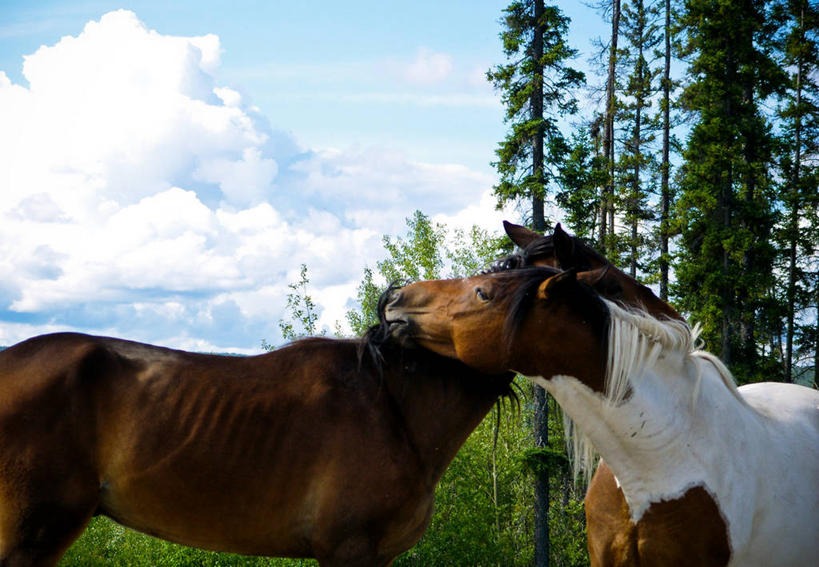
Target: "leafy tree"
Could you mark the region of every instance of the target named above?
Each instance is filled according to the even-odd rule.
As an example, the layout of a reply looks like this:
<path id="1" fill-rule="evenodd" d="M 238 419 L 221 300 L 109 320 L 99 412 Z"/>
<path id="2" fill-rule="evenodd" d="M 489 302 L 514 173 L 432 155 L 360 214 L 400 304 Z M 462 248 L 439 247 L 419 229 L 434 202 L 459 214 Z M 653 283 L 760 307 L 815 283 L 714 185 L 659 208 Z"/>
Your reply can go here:
<path id="1" fill-rule="evenodd" d="M 377 274 L 369 267 L 364 268 L 364 277 L 357 290 L 358 309 L 349 310 L 345 316 L 355 336 L 361 336 L 371 326 L 378 322 L 377 311 L 378 299 L 389 284 L 439 278 L 444 262 L 444 258 L 441 249 L 446 236 L 445 228 L 438 224 L 434 224 L 429 217 L 417 209 L 410 218 L 405 219 L 408 229 L 406 236 L 393 238 L 387 235 L 383 236 L 383 244 L 389 256 L 385 259 L 377 262 Z"/>
<path id="2" fill-rule="evenodd" d="M 508 252 L 505 237 L 495 237 L 474 225 L 468 234 L 459 230 L 455 230 L 449 244 L 449 232 L 445 226 L 434 222 L 420 211 L 415 211 L 412 216 L 406 219 L 407 231 L 404 237 L 384 236 L 383 243 L 388 256 L 377 263 L 375 272 L 367 266 L 364 271 L 364 277 L 357 290 L 358 309 L 348 310 L 346 317 L 354 335 L 361 336 L 369 327 L 377 322 L 377 303 L 380 296 L 389 284 L 447 277 L 462 277 L 473 274 L 487 267 L 497 258 Z"/>
<path id="3" fill-rule="evenodd" d="M 308 292 L 309 278 L 306 264 L 301 264 L 299 282 L 287 284 L 290 291 L 287 296 L 287 309 L 289 313 L 289 320 L 279 320 L 279 326 L 283 338 L 289 341 L 308 336 L 315 336 L 317 332 L 317 324 L 319 313 L 316 306 Z M 271 348 L 263 342 L 263 347 L 270 351 Z M 324 330 L 319 334 L 324 335 Z"/>

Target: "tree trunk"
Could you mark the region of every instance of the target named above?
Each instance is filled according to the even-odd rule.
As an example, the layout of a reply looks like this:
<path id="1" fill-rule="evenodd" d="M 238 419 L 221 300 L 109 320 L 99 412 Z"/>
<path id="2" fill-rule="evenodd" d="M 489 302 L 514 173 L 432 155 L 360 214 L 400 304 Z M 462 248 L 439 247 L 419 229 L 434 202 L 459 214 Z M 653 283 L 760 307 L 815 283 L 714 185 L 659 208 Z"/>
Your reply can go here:
<path id="1" fill-rule="evenodd" d="M 536 24 L 534 31 L 531 52 L 534 66 L 533 88 L 531 98 L 531 120 L 542 122 L 543 118 L 543 68 L 541 62 L 543 55 L 543 31 L 542 20 L 544 9 L 544 0 L 535 0 L 534 15 Z M 534 230 L 542 233 L 546 228 L 543 193 L 544 189 L 543 169 L 544 163 L 544 134 L 542 126 L 536 129 L 533 142 L 533 155 L 532 174 L 537 180 L 537 189 L 533 191 L 532 202 L 532 218 Z"/>
<path id="2" fill-rule="evenodd" d="M 535 473 L 535 567 L 547 567 L 549 563 L 550 548 L 548 519 L 549 503 L 549 470 L 542 469 Z M 533 385 L 534 391 L 534 424 L 535 448 L 548 448 L 548 403 L 546 391 L 537 385 Z"/>
<path id="3" fill-rule="evenodd" d="M 604 254 L 611 253 L 607 246 L 610 240 L 607 236 L 614 233 L 614 123 L 615 101 L 615 75 L 617 55 L 617 47 L 619 32 L 620 8 L 620 0 L 612 0 L 612 34 L 609 52 L 608 71 L 606 90 L 606 109 L 604 125 L 603 152 L 606 158 L 607 180 L 603 190 L 601 202 L 600 247 Z"/>
<path id="4" fill-rule="evenodd" d="M 671 198 L 669 182 L 670 170 L 670 97 L 671 27 L 671 11 L 670 0 L 665 0 L 665 29 L 664 33 L 665 47 L 665 62 L 663 80 L 663 130 L 661 176 L 661 209 L 660 242 L 661 249 L 660 264 L 661 279 L 660 284 L 660 298 L 666 302 L 668 298 L 669 264 L 668 260 L 669 248 L 669 215 Z"/>
<path id="5" fill-rule="evenodd" d="M 630 261 L 630 274 L 632 278 L 637 278 L 638 248 L 638 225 L 641 185 L 641 146 L 642 110 L 645 99 L 643 89 L 644 72 L 643 61 L 643 51 L 644 23 L 645 19 L 642 0 L 639 0 L 638 11 L 640 22 L 639 33 L 641 38 L 638 51 L 637 74 L 638 89 L 635 95 L 635 118 L 632 145 L 632 150 L 634 158 L 634 168 L 631 192 L 630 206 L 631 210 Z"/>
<path id="6" fill-rule="evenodd" d="M 549 505 L 549 480 L 548 471 L 537 471 L 535 482 L 535 523 L 534 527 L 535 559 L 535 567 L 549 567 L 550 543 L 548 519 Z M 532 46 L 532 57 L 534 61 L 534 85 L 531 102 L 531 120 L 543 122 L 543 70 L 541 62 L 543 55 L 543 26 L 544 0 L 534 0 L 534 14 L 535 22 Z M 538 179 L 538 188 L 533 194 L 533 206 L 532 217 L 534 230 L 541 233 L 546 230 L 543 196 L 537 192 L 543 190 L 544 141 L 542 127 L 538 127 L 533 142 L 533 174 Z M 534 434 L 536 447 L 546 446 L 548 442 L 548 406 L 546 402 L 546 391 L 535 385 L 535 397 Z"/>
<path id="7" fill-rule="evenodd" d="M 793 382 L 793 346 L 796 293 L 797 268 L 796 264 L 799 232 L 799 218 L 801 195 L 801 133 L 801 104 L 802 72 L 803 62 L 801 56 L 797 62 L 796 88 L 795 139 L 795 147 L 794 166 L 791 184 L 791 206 L 789 228 L 789 263 L 788 272 L 786 346 L 785 358 L 786 368 L 786 377 L 789 382 Z M 801 7 L 799 27 L 801 32 L 804 28 L 804 6 Z"/>

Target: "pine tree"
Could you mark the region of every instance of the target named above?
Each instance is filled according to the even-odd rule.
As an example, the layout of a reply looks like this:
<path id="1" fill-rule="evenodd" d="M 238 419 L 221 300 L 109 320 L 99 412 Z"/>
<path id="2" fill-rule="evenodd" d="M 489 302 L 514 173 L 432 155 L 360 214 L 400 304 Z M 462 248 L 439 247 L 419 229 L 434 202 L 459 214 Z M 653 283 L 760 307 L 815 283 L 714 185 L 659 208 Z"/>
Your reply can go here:
<path id="1" fill-rule="evenodd" d="M 559 118 L 576 112 L 577 108 L 574 90 L 583 84 L 585 76 L 568 65 L 568 61 L 576 55 L 576 50 L 570 48 L 566 41 L 569 19 L 555 6 L 545 6 L 543 0 L 521 0 L 512 3 L 506 8 L 501 22 L 504 28 L 501 34 L 504 53 L 508 62 L 487 71 L 487 77 L 500 92 L 506 111 L 505 119 L 511 130 L 496 151 L 498 160 L 492 164 L 499 171 L 500 183 L 494 188 L 499 205 L 516 199 L 531 199 L 533 229 L 545 231 L 544 202 L 547 186 L 557 173 L 555 167 L 563 161 L 566 148 L 566 143 L 558 125 Z"/>
<path id="2" fill-rule="evenodd" d="M 590 212 L 598 211 L 600 206 L 600 188 L 604 186 L 607 174 L 606 163 L 601 151 L 600 118 L 590 124 L 580 128 L 573 134 L 568 157 L 560 168 L 558 184 L 559 188 L 555 197 L 556 204 L 564 211 L 566 226 L 576 235 L 588 241 L 593 241 L 597 233 L 598 215 Z"/>
<path id="3" fill-rule="evenodd" d="M 770 16 L 761 4 L 752 0 L 687 0 L 681 20 L 687 32 L 685 53 L 690 56 L 689 81 L 683 92 L 683 103 L 696 118 L 685 150 L 681 192 L 677 207 L 682 234 L 681 249 L 676 266 L 678 303 L 703 325 L 703 336 L 710 348 L 718 351 L 740 380 L 755 379 L 763 369 L 755 340 L 771 331 L 759 327 L 757 319 L 773 288 L 773 249 L 770 239 L 774 216 L 771 176 L 773 136 L 770 123 L 759 108 L 779 85 L 778 68 L 768 52 L 772 35 Z"/>
<path id="4" fill-rule="evenodd" d="M 669 271 L 670 266 L 669 243 L 671 232 L 671 216 L 672 194 L 670 183 L 670 177 L 671 165 L 670 160 L 671 138 L 671 96 L 673 85 L 671 79 L 672 36 L 672 0 L 664 0 L 664 21 L 663 34 L 664 44 L 663 55 L 664 63 L 662 83 L 662 89 L 663 93 L 661 101 L 662 121 L 662 155 L 660 167 L 661 176 L 660 203 L 660 224 L 659 228 L 660 254 L 659 260 L 660 282 L 660 297 L 663 301 L 668 299 Z"/>

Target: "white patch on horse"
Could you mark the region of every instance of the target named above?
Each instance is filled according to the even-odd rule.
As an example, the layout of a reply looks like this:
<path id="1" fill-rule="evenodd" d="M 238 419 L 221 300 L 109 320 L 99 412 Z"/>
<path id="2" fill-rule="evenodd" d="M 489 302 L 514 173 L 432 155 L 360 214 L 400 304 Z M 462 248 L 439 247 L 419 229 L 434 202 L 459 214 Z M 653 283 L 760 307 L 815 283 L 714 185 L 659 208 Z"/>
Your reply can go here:
<path id="1" fill-rule="evenodd" d="M 567 434 L 572 436 L 570 448 L 575 466 L 589 476 L 598 450 L 613 472 L 629 506 L 632 521 L 637 522 L 653 503 L 680 498 L 693 487 L 702 486 L 714 499 L 728 527 L 732 552 L 731 565 L 801 565 L 807 557 L 819 557 L 819 533 L 816 529 L 819 491 L 819 391 L 788 384 L 754 384 L 738 389 L 725 365 L 713 355 L 696 349 L 697 332 L 679 321 L 661 321 L 607 302 L 611 314 L 605 395 L 594 391 L 573 376 L 531 377 L 532 381 L 548 390 L 563 408 Z"/>

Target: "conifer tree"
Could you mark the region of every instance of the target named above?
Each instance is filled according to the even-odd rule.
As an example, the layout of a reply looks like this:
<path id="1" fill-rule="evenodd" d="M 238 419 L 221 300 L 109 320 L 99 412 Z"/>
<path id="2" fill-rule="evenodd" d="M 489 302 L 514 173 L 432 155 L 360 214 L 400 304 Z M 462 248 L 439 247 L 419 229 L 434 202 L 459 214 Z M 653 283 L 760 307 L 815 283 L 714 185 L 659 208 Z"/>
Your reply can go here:
<path id="1" fill-rule="evenodd" d="M 782 249 L 785 256 L 785 340 L 784 359 L 786 380 L 793 381 L 795 377 L 794 366 L 795 350 L 808 351 L 812 345 L 814 368 L 819 360 L 819 322 L 811 322 L 809 317 L 804 317 L 805 323 L 799 325 L 800 314 L 809 312 L 812 307 L 819 308 L 819 283 L 819 268 L 816 264 L 816 251 L 819 246 L 819 194 L 819 162 L 819 86 L 816 81 L 819 74 L 819 7 L 806 0 L 788 0 L 782 7 L 784 24 L 780 47 L 784 65 L 789 74 L 787 88 L 779 115 L 782 130 L 781 163 L 783 184 L 781 194 L 784 221 L 780 235 Z M 795 341 L 801 338 L 802 348 L 795 349 Z"/>
<path id="2" fill-rule="evenodd" d="M 488 71 L 487 77 L 500 92 L 506 111 L 505 120 L 510 126 L 510 132 L 496 150 L 498 160 L 493 163 L 500 175 L 500 182 L 494 189 L 499 204 L 518 199 L 532 199 L 532 228 L 540 232 L 547 229 L 543 209 L 547 187 L 557 174 L 555 167 L 563 161 L 566 144 L 557 122 L 561 117 L 576 112 L 577 108 L 574 90 L 583 84 L 585 75 L 569 66 L 569 61 L 577 54 L 566 42 L 569 20 L 556 6 L 545 6 L 543 0 L 520 0 L 511 3 L 504 11 L 501 37 L 507 62 Z"/>
<path id="3" fill-rule="evenodd" d="M 690 57 L 689 82 L 683 93 L 683 103 L 696 119 L 690 134 L 684 156 L 681 193 L 677 206 L 682 237 L 676 269 L 679 304 L 703 325 L 703 335 L 709 348 L 716 350 L 741 381 L 757 378 L 762 368 L 756 339 L 770 331 L 757 326 L 757 317 L 773 289 L 773 250 L 771 237 L 774 215 L 771 176 L 773 138 L 770 123 L 759 108 L 781 84 L 777 66 L 770 56 L 771 22 L 763 5 L 752 0 L 686 0 L 681 22 L 686 28 L 685 53 Z"/>
<path id="4" fill-rule="evenodd" d="M 600 209 L 600 189 L 604 186 L 607 174 L 606 161 L 602 154 L 600 130 L 601 120 L 599 116 L 595 121 L 578 129 L 572 136 L 567 159 L 560 168 L 558 183 L 559 187 L 555 200 L 564 213 L 565 224 L 574 234 L 588 241 L 596 239 L 599 216 L 594 213 Z"/>
<path id="5" fill-rule="evenodd" d="M 603 153 L 606 161 L 607 177 L 601 193 L 599 246 L 606 253 L 614 252 L 615 192 L 614 188 L 615 178 L 615 118 L 617 111 L 616 78 L 617 74 L 618 46 L 620 27 L 621 4 L 620 0 L 611 0 L 611 36 L 608 48 L 607 73 L 603 130 Z M 606 5 L 604 0 L 600 5 Z"/>

